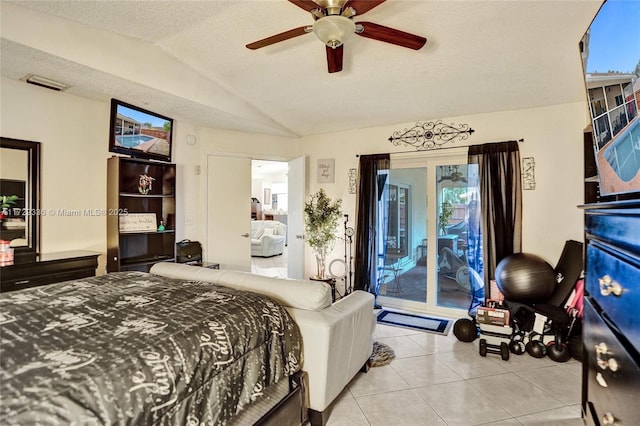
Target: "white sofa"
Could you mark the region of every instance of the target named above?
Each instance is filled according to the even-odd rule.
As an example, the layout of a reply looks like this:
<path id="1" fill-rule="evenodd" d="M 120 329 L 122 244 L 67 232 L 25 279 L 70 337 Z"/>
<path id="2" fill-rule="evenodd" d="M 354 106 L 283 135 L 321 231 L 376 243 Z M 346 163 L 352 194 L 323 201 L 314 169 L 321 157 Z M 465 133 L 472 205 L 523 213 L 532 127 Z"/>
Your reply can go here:
<path id="1" fill-rule="evenodd" d="M 286 225 L 278 221 L 266 220 L 255 220 L 251 222 L 251 256 L 268 257 L 282 254 L 284 250 L 286 235 Z"/>
<path id="2" fill-rule="evenodd" d="M 234 288 L 256 292 L 269 296 L 285 307 L 301 331 L 303 342 L 302 370 L 308 374 L 308 384 L 309 416 L 312 425 L 324 425 L 327 416 L 325 411 L 355 375 L 365 366 L 374 346 L 372 336 L 376 323 L 374 313 L 374 298 L 372 294 L 362 291 L 356 291 L 333 304 L 331 300 L 331 290 L 328 284 L 316 281 L 275 278 L 256 275 L 246 272 L 210 269 L 182 264 L 161 262 L 154 265 L 149 272 L 153 274 L 175 278 L 205 281 Z"/>

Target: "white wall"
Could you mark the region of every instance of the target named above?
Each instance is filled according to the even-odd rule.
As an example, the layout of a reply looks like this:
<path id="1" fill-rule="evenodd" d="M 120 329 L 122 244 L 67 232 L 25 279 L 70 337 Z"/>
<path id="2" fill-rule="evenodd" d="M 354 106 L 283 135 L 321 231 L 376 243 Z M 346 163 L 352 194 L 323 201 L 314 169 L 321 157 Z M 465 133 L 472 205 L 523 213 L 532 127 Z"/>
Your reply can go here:
<path id="1" fill-rule="evenodd" d="M 9 179 L 26 181 L 28 178 L 29 169 L 28 164 L 29 160 L 27 152 L 23 150 L 9 149 L 3 149 L 1 158 L 0 159 L 0 170 L 2 170 L 2 179 Z M 10 195 L 5 193 L 0 195 Z"/>
<path id="2" fill-rule="evenodd" d="M 106 209 L 106 161 L 108 150 L 109 105 L 33 86 L 3 78 L 0 107 L 1 111 L 2 136 L 41 142 L 41 207 L 47 214 L 41 216 L 41 229 L 40 248 L 42 253 L 67 250 L 89 250 L 104 253 L 106 249 L 106 218 L 98 216 L 65 216 L 62 211 L 82 211 L 86 209 Z M 99 258 L 104 265 L 104 255 Z"/>
<path id="3" fill-rule="evenodd" d="M 534 157 L 536 164 L 536 190 L 524 191 L 523 250 L 542 256 L 555 265 L 566 239 L 583 240 L 583 220 L 581 212 L 577 207 L 583 200 L 582 163 L 582 129 L 586 126 L 585 103 L 575 103 L 518 111 L 501 112 L 459 117 L 428 118 L 424 120 L 442 119 L 446 123 L 468 124 L 476 131 L 465 144 L 476 144 L 523 138 L 525 142 L 520 145 L 522 157 Z M 348 194 L 348 169 L 358 167 L 357 154 L 364 154 L 413 150 L 407 147 L 394 147 L 387 139 L 393 132 L 414 125 L 409 123 L 313 136 L 300 139 L 199 128 L 185 120 L 176 120 L 173 157 L 178 169 L 177 200 L 180 207 L 177 213 L 177 237 L 206 241 L 204 221 L 206 216 L 206 158 L 208 154 L 223 153 L 245 155 L 251 158 L 286 161 L 303 154 L 307 155 L 307 195 L 323 187 L 329 196 L 342 198 L 344 211 L 350 215 L 350 224 L 355 227 L 356 194 Z M 106 208 L 106 159 L 111 155 L 108 151 L 109 105 L 64 93 L 59 93 L 3 78 L 0 99 L 2 136 L 42 142 L 42 186 L 41 207 L 47 211 L 97 209 Z M 42 218 L 41 252 L 82 249 L 106 253 L 106 219 L 102 217 L 69 217 L 53 214 Z M 335 184 L 318 184 L 316 180 L 316 161 L 323 158 L 335 158 Z M 310 274 L 316 270 L 309 250 L 306 271 Z M 196 145 L 186 145 L 187 134 L 196 135 Z M 337 245 L 332 257 L 343 257 L 341 246 Z"/>
<path id="4" fill-rule="evenodd" d="M 85 210 L 106 210 L 106 159 L 112 155 L 108 150 L 110 107 L 108 102 L 99 102 L 2 78 L 1 82 L 0 101 L 2 136 L 7 137 L 41 142 L 41 208 L 46 214 L 41 216 L 40 252 L 45 253 L 70 250 L 87 250 L 100 252 L 98 273 L 104 273 L 106 246 L 106 217 L 86 215 Z M 173 154 L 178 169 L 177 188 L 177 203 L 186 207 L 177 211 L 177 238 L 199 238 L 199 223 L 194 220 L 192 226 L 184 226 L 186 215 L 199 213 L 198 193 L 199 179 L 195 169 L 200 153 L 198 147 L 185 144 L 186 134 L 196 134 L 196 128 L 184 121 L 176 121 L 175 128 Z"/>
<path id="5" fill-rule="evenodd" d="M 425 122 L 441 119 L 446 123 L 470 125 L 476 132 L 466 141 L 449 146 L 479 144 L 524 138 L 524 143 L 520 144 L 521 157 L 535 157 L 536 189 L 523 191 L 523 251 L 539 255 L 553 265 L 557 262 L 566 239 L 583 240 L 583 216 L 577 206 L 583 202 L 583 130 L 586 125 L 585 114 L 586 103 L 574 103 L 525 110 L 501 112 L 457 117 L 425 117 Z M 412 147 L 392 145 L 387 139 L 393 132 L 413 127 L 414 122 L 395 125 L 335 133 L 303 138 L 301 146 L 308 156 L 307 179 L 309 193 L 313 193 L 322 187 L 331 198 L 342 197 L 344 211 L 353 219 L 356 209 L 356 195 L 348 193 L 348 169 L 358 167 L 357 154 L 415 151 Z M 336 177 L 335 184 L 318 184 L 316 178 L 316 161 L 325 158 L 335 158 Z M 306 271 L 314 271 L 313 259 L 308 252 Z M 342 250 L 336 249 L 331 257 L 342 257 Z"/>

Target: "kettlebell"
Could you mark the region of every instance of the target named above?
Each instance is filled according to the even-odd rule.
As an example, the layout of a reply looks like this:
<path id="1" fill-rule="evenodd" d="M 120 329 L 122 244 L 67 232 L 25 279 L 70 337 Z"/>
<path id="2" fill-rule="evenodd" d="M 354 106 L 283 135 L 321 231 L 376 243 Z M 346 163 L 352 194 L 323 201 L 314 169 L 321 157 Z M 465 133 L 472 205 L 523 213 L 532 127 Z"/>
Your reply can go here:
<path id="1" fill-rule="evenodd" d="M 529 332 L 529 340 L 525 346 L 526 352 L 530 355 L 535 358 L 543 358 L 546 354 L 546 347 L 542 340 L 542 336 L 538 333 L 534 332 Z M 534 340 L 536 338 L 539 340 Z"/>
<path id="2" fill-rule="evenodd" d="M 559 362 L 567 362 L 571 357 L 571 353 L 568 347 L 565 343 L 553 341 L 546 345 L 547 354 L 552 361 Z"/>
<path id="3" fill-rule="evenodd" d="M 524 337 L 524 333 L 519 331 L 519 332 L 514 333 L 509 344 L 509 349 L 511 353 L 518 355 L 524 354 L 525 350 Z"/>

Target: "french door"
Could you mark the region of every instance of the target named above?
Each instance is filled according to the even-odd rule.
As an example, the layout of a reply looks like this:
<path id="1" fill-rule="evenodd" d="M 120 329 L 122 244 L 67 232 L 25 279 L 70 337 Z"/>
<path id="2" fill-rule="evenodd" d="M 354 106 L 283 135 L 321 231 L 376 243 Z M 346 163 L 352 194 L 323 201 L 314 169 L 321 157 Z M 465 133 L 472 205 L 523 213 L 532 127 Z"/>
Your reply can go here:
<path id="1" fill-rule="evenodd" d="M 384 236 L 378 245 L 378 303 L 385 307 L 456 317 L 464 315 L 470 307 L 472 294 L 467 259 L 467 243 L 469 210 L 477 192 L 477 170 L 474 165 L 467 165 L 466 149 L 456 150 L 439 153 L 430 152 L 428 156 L 417 153 L 391 155 L 391 164 L 379 208 L 378 233 Z"/>

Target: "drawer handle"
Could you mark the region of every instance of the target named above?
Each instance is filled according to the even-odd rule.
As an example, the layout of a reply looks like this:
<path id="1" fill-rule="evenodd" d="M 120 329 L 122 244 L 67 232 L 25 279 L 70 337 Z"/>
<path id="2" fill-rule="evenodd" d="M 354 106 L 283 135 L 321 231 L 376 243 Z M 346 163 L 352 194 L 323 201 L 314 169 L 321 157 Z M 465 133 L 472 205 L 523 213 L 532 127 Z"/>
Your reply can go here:
<path id="1" fill-rule="evenodd" d="M 613 372 L 618 371 L 619 365 L 614 357 L 610 357 L 604 360 L 603 355 L 610 355 L 607 344 L 603 342 L 595 345 L 596 357 L 597 365 L 603 370 L 609 369 Z"/>
<path id="2" fill-rule="evenodd" d="M 27 284 L 31 281 L 29 280 L 19 280 L 21 281 L 17 281 L 16 280 L 15 285 L 22 285 Z"/>
<path id="3" fill-rule="evenodd" d="M 604 360 L 598 357 L 597 362 L 598 366 L 603 370 L 605 370 L 608 368 L 613 372 L 614 372 L 618 371 L 619 367 L 619 365 L 615 359 L 616 358 L 609 358 L 609 360 Z"/>
<path id="4" fill-rule="evenodd" d="M 612 279 L 609 275 L 605 275 L 605 276 L 599 279 L 600 291 L 602 296 L 608 296 L 613 293 L 615 296 L 620 296 L 623 290 L 621 285 Z"/>
<path id="5" fill-rule="evenodd" d="M 600 372 L 599 371 L 596 375 L 596 382 L 602 387 L 607 388 L 608 386 L 607 382 L 606 381 Z"/>
<path id="6" fill-rule="evenodd" d="M 615 424 L 615 418 L 612 413 L 608 412 L 602 415 L 602 423 L 605 425 L 611 425 Z"/>
<path id="7" fill-rule="evenodd" d="M 606 344 L 607 343 L 602 342 L 596 345 L 595 344 L 596 353 L 598 356 L 599 359 L 599 355 L 608 353 L 608 348 Z"/>

